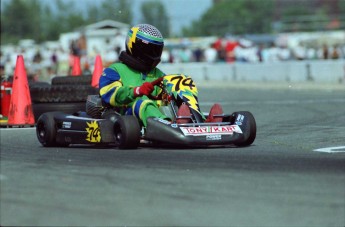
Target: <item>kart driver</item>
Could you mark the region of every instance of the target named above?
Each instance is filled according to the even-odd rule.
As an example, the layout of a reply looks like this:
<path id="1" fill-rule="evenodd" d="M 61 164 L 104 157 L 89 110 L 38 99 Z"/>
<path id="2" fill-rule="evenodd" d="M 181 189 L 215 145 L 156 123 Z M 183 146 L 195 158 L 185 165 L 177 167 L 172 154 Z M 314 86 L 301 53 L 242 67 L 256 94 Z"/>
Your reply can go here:
<path id="1" fill-rule="evenodd" d="M 140 24 L 131 28 L 128 33 L 125 43 L 126 51 L 122 51 L 119 56 L 120 62 L 117 62 L 104 69 L 99 81 L 100 93 L 103 102 L 111 106 L 114 106 L 120 114 L 131 115 L 135 115 L 146 128 L 146 119 L 150 117 L 156 117 L 169 120 L 158 108 L 157 101 L 151 100 L 147 97 L 150 94 L 156 95 L 160 92 L 160 88 L 151 84 L 151 82 L 165 75 L 161 70 L 156 67 L 160 61 L 164 45 L 164 40 L 159 30 L 153 26 L 148 24 Z M 187 105 L 181 105 L 178 110 L 178 116 L 190 116 L 190 111 Z M 210 109 L 216 109 L 215 114 L 222 114 L 221 108 L 218 104 L 217 108 Z M 177 123 L 188 123 L 189 119 L 178 119 Z M 220 118 L 211 120 L 218 120 Z"/>

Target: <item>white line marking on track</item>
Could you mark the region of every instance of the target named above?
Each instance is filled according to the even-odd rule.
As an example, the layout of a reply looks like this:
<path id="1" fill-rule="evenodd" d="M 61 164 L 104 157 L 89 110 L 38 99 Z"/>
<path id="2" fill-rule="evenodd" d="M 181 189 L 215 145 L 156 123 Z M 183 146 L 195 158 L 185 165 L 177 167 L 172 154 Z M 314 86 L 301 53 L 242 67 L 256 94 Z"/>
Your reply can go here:
<path id="1" fill-rule="evenodd" d="M 337 147 L 333 147 L 321 148 L 313 150 L 314 151 L 319 152 L 334 153 L 338 153 L 345 152 L 345 146 L 341 146 Z"/>

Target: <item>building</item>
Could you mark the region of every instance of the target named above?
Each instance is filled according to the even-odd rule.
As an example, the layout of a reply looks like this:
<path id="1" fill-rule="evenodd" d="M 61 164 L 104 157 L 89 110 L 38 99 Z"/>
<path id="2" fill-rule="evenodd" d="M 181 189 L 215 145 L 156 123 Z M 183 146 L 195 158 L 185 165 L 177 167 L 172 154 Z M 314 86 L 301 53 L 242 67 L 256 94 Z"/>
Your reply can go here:
<path id="1" fill-rule="evenodd" d="M 95 48 L 100 54 L 110 48 L 118 48 L 124 49 L 125 37 L 131 25 L 111 20 L 106 20 L 95 23 L 79 28 L 72 32 L 61 34 L 59 40 L 61 47 L 65 50 L 69 50 L 72 41 L 77 41 L 81 37 L 85 37 L 86 41 L 86 49 L 87 53 L 91 53 L 95 51 Z"/>

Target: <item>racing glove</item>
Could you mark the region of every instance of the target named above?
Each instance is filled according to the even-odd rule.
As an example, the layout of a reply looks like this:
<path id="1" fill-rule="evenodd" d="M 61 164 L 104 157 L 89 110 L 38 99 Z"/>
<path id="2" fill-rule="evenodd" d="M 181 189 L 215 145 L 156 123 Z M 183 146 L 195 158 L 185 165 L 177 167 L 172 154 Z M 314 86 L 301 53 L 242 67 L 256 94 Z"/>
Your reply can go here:
<path id="1" fill-rule="evenodd" d="M 154 85 L 148 82 L 143 83 L 141 86 L 136 87 L 133 89 L 134 97 L 139 97 L 140 95 L 140 97 L 144 95 L 146 95 L 146 96 L 152 93 L 154 89 Z"/>

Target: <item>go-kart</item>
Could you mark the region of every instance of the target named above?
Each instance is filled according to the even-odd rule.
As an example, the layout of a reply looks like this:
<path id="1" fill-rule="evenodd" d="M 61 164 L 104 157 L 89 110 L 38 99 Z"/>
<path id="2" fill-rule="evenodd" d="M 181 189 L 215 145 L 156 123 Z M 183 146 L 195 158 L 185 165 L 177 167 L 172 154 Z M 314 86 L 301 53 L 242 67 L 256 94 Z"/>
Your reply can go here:
<path id="1" fill-rule="evenodd" d="M 198 91 L 191 77 L 180 74 L 173 75 L 167 75 L 151 83 L 154 85 L 160 87 L 161 92 L 158 96 L 149 95 L 149 99 L 159 100 L 160 104 L 160 109 L 170 120 L 155 118 L 147 118 L 147 127 L 144 127 L 134 115 L 122 115 L 113 107 L 108 106 L 102 103 L 100 96 L 96 95 L 88 95 L 86 103 L 86 111 L 82 111 L 72 114 L 68 114 L 60 112 L 48 112 L 41 115 L 38 120 L 36 126 L 37 137 L 40 143 L 44 146 L 67 146 L 73 144 L 113 145 L 121 149 L 135 149 L 139 146 L 144 145 L 165 145 L 195 147 L 219 145 L 249 146 L 254 142 L 256 135 L 256 123 L 252 114 L 247 111 L 239 111 L 229 114 L 215 115 L 223 120 L 219 122 L 207 122 L 204 120 L 208 117 L 208 113 L 201 112 L 198 100 Z M 178 108 L 182 103 L 186 104 L 190 110 L 191 116 L 178 116 L 177 113 Z M 190 123 L 177 123 L 179 119 L 188 119 Z"/>

